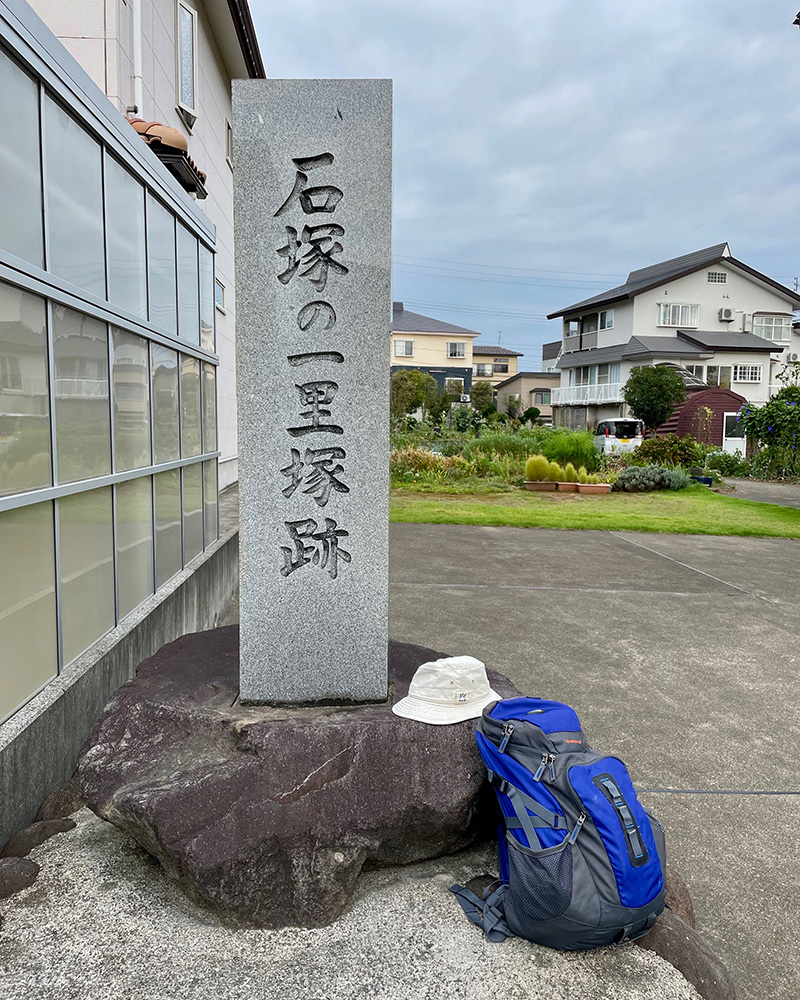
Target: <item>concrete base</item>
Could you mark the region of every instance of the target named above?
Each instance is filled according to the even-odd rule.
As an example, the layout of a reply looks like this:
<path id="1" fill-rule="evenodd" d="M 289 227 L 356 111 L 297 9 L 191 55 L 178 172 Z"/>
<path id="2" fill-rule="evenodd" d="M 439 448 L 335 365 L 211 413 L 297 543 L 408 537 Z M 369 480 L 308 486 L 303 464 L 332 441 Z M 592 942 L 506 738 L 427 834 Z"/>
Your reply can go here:
<path id="1" fill-rule="evenodd" d="M 75 769 L 81 745 L 88 736 L 114 691 L 132 677 L 138 664 L 168 642 L 187 633 L 215 626 L 230 603 L 238 581 L 238 530 L 226 534 L 121 624 L 84 654 L 0 728 L 0 848 L 16 832 L 32 823 L 43 800 L 67 781 Z"/>

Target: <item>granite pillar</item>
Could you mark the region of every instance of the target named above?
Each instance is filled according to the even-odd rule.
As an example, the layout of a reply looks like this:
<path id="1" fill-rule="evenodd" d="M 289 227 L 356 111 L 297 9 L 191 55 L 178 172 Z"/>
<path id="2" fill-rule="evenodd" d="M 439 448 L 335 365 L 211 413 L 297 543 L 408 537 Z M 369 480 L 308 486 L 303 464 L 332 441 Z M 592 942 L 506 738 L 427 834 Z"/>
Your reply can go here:
<path id="1" fill-rule="evenodd" d="M 391 231 L 391 80 L 250 80 L 234 82 L 233 115 L 240 502 L 241 700 L 279 704 L 382 700 L 387 695 L 390 251 Z"/>

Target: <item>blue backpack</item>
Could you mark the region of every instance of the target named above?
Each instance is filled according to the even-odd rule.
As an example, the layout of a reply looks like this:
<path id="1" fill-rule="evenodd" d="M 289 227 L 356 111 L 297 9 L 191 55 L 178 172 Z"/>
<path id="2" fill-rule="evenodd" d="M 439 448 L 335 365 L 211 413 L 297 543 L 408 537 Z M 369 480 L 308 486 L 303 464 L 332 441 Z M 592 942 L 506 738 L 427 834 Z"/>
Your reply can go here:
<path id="1" fill-rule="evenodd" d="M 574 710 L 559 702 L 521 697 L 494 702 L 485 709 L 475 737 L 496 794 L 502 819 L 499 839 L 500 879 L 485 888 L 482 898 L 463 886 L 451 887 L 471 921 L 481 927 L 492 942 L 513 934 L 556 949 L 579 950 L 635 939 L 649 932 L 664 907 L 666 858 L 663 828 L 640 805 L 626 768 L 620 760 L 590 750 Z"/>

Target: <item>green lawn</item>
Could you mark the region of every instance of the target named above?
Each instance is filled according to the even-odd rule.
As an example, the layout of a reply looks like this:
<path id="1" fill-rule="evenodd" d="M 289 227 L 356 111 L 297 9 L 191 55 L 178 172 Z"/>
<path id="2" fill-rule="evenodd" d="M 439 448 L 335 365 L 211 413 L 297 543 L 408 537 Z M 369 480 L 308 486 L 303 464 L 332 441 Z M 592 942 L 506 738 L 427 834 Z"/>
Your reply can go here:
<path id="1" fill-rule="evenodd" d="M 675 492 L 662 491 L 640 494 L 618 493 L 596 496 L 576 494 L 534 493 L 518 490 L 500 494 L 434 494 L 394 488 L 391 500 L 391 520 L 398 522 L 438 523 L 676 533 L 800 538 L 800 510 L 718 495 L 700 484 Z"/>

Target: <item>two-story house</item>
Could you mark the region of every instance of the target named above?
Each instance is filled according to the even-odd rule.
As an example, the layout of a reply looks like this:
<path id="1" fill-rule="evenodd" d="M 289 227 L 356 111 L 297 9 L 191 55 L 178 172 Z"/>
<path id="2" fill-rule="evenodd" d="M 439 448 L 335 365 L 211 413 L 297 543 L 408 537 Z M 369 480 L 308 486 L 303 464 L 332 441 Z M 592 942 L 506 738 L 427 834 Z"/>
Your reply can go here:
<path id="1" fill-rule="evenodd" d="M 561 386 L 553 391 L 554 423 L 574 428 L 595 426 L 602 419 L 628 415 L 621 392 L 633 366 L 674 364 L 707 385 L 731 390 L 751 402 L 765 402 L 780 385 L 775 385 L 775 373 L 800 352 L 800 336 L 792 330 L 793 310 L 800 308 L 800 295 L 731 256 L 728 244 L 724 243 L 631 272 L 625 284 L 549 314 L 548 319 L 562 319 L 563 326 L 556 365 L 561 374 Z"/>
<path id="2" fill-rule="evenodd" d="M 473 379 L 487 381 L 491 384 L 497 398 L 497 391 L 500 385 L 517 374 L 518 370 L 518 358 L 522 356 L 521 352 L 517 352 L 497 345 L 473 343 Z"/>

